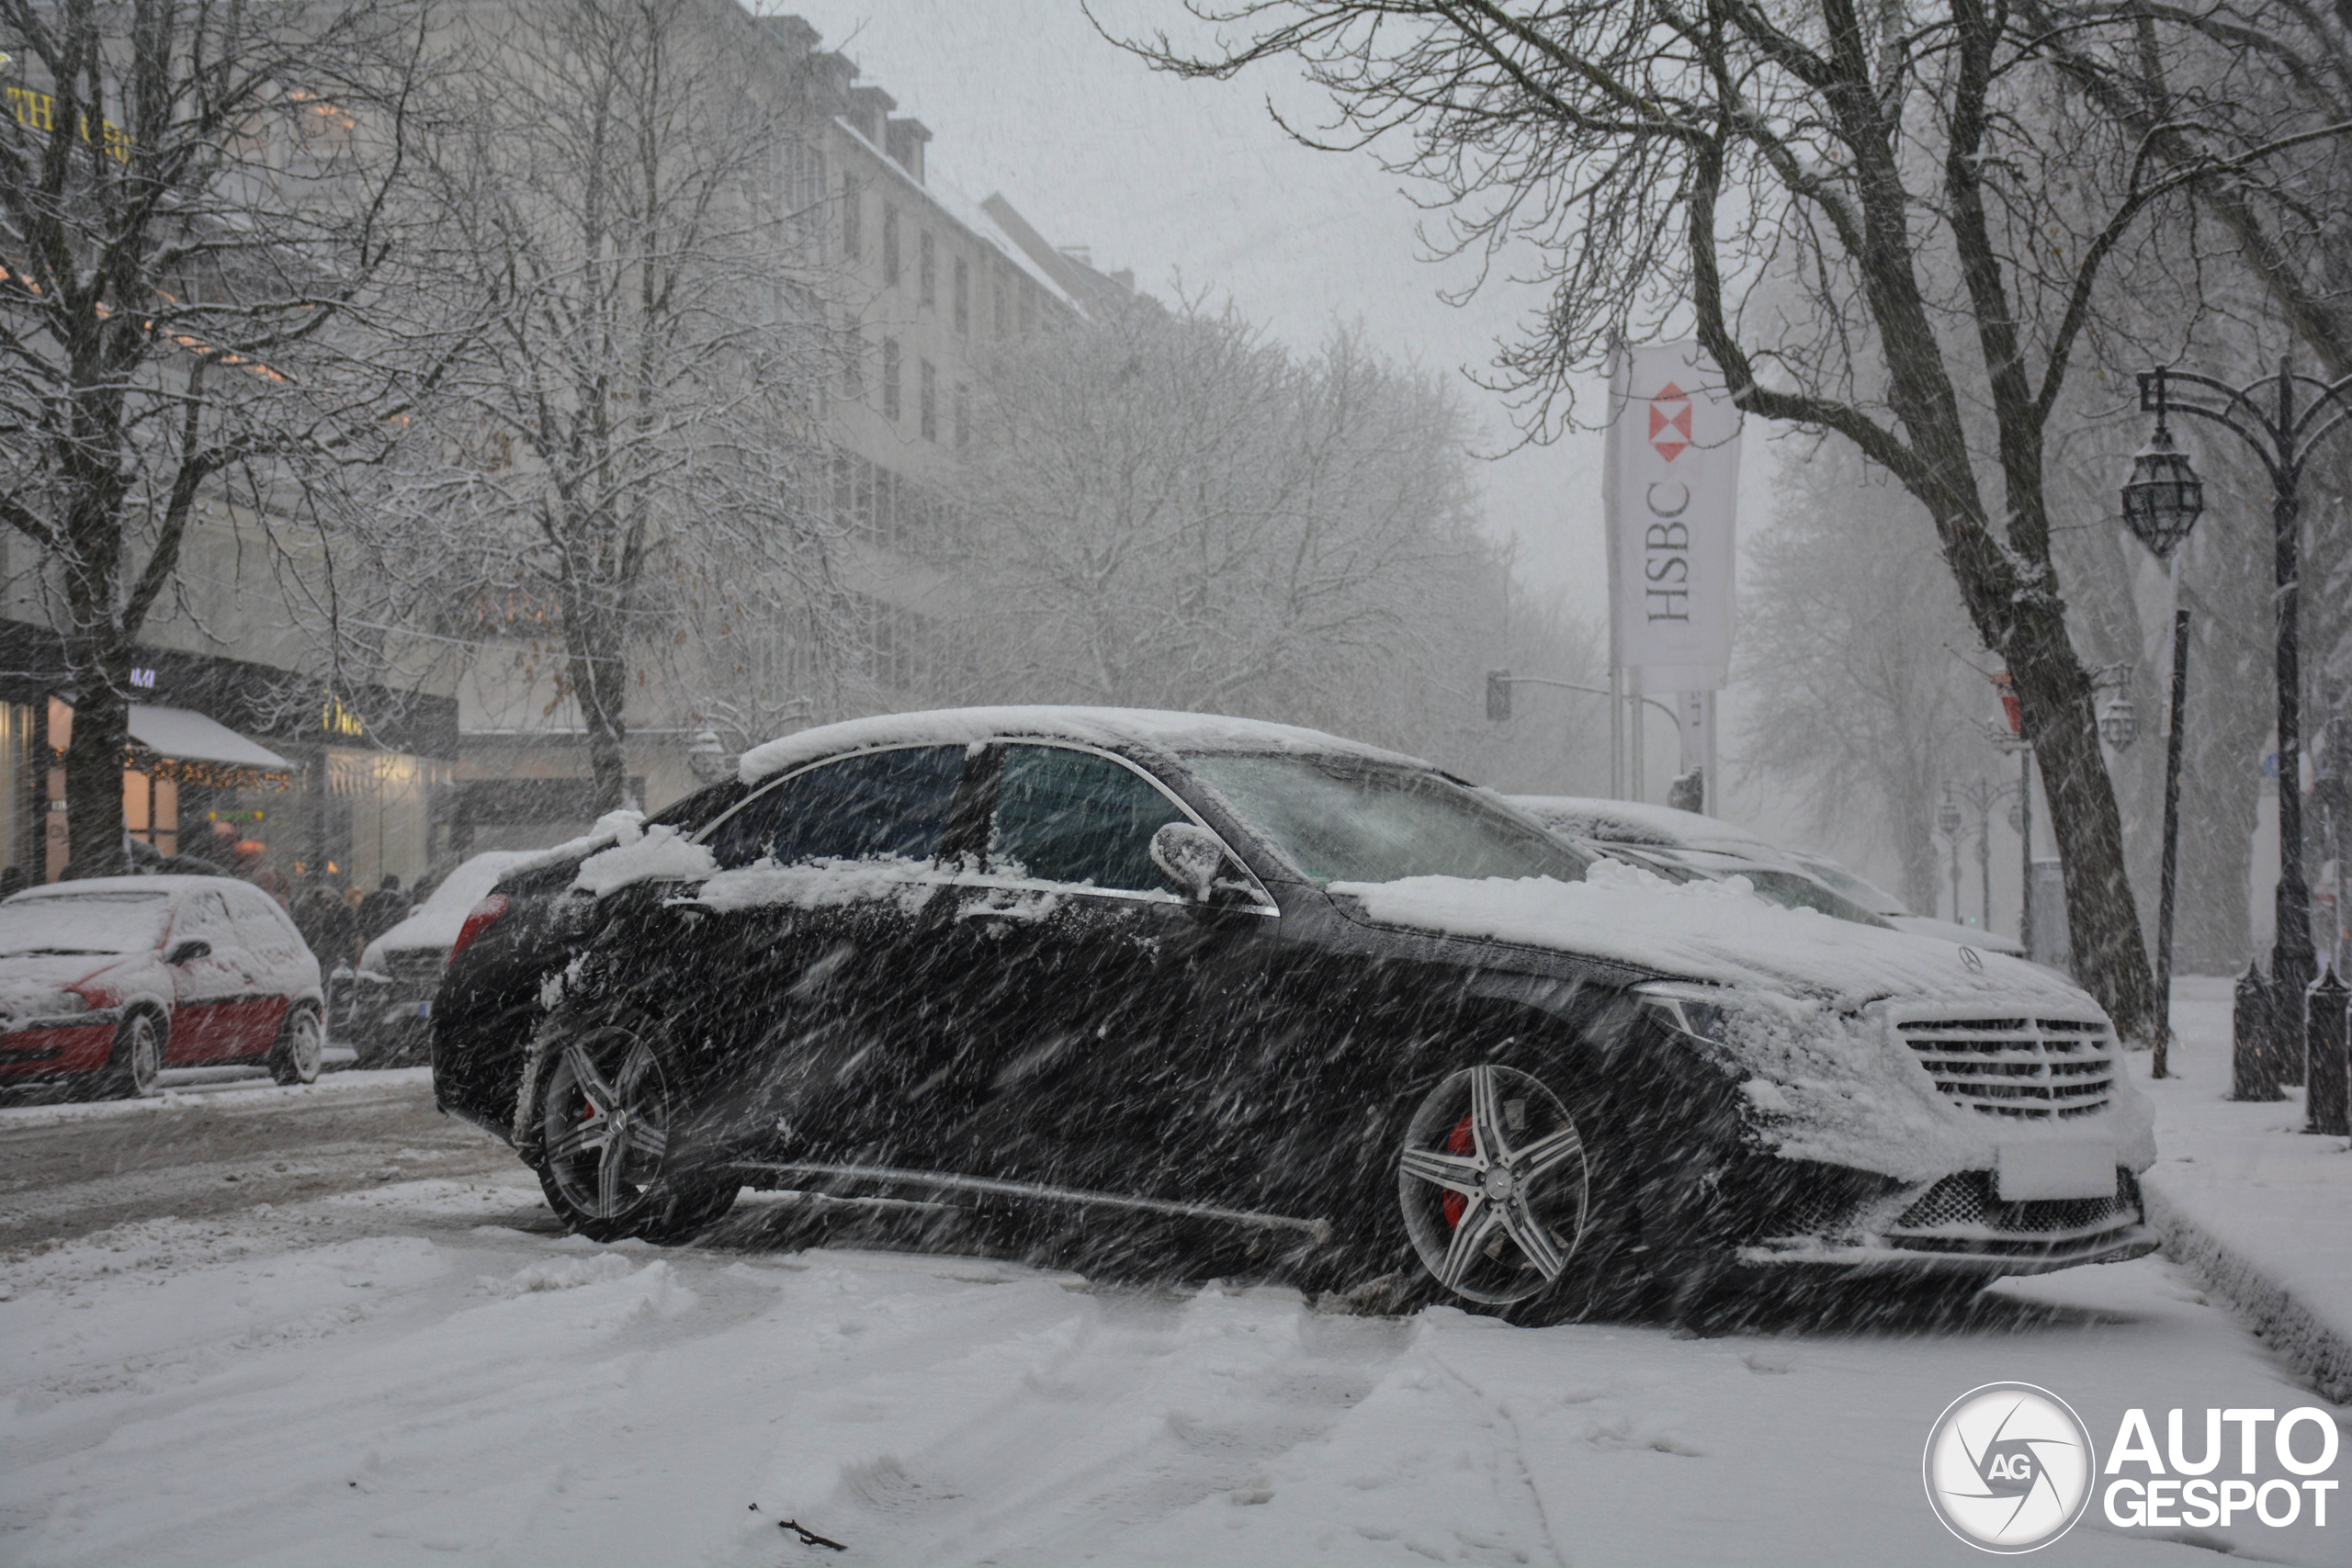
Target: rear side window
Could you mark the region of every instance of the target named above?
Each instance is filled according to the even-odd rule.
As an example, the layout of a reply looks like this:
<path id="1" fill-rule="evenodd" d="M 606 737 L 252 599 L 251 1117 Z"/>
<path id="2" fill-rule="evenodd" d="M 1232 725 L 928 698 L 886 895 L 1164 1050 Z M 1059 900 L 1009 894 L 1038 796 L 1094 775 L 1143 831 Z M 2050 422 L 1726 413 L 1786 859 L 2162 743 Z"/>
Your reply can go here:
<path id="1" fill-rule="evenodd" d="M 763 792 L 718 826 L 707 842 L 718 866 L 729 869 L 768 860 L 779 864 L 830 859 L 933 859 L 937 854 L 963 767 L 965 747 L 913 747 L 865 753 L 807 770 Z"/>
<path id="2" fill-rule="evenodd" d="M 1145 778 L 1106 756 L 1058 747 L 1015 744 L 1005 749 L 988 849 L 990 871 L 1042 880 L 1134 891 L 1167 890 L 1167 884 L 1150 860 L 1149 843 L 1159 826 L 1186 818 L 1170 798 Z"/>

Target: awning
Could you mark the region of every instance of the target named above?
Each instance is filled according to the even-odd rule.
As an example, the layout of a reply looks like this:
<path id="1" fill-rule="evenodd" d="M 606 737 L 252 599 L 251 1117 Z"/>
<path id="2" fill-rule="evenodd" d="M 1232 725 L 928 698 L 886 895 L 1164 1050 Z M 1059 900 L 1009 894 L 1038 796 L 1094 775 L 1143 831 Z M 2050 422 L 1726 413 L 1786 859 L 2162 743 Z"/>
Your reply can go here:
<path id="1" fill-rule="evenodd" d="M 132 745 L 173 761 L 208 762 L 277 773 L 291 773 L 295 765 L 277 754 L 198 713 L 173 707 L 131 705 L 129 709 L 129 730 Z"/>

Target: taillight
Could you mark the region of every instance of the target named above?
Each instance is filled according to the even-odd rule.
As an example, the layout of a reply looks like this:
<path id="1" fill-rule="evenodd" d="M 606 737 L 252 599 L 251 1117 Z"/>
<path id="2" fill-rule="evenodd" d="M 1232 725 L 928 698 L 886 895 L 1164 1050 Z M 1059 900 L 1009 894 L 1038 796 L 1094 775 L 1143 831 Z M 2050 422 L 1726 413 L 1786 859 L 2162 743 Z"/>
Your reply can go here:
<path id="1" fill-rule="evenodd" d="M 445 965 L 453 964 L 458 955 L 506 912 L 512 902 L 506 895 L 492 893 L 483 897 L 468 914 L 445 961 Z"/>

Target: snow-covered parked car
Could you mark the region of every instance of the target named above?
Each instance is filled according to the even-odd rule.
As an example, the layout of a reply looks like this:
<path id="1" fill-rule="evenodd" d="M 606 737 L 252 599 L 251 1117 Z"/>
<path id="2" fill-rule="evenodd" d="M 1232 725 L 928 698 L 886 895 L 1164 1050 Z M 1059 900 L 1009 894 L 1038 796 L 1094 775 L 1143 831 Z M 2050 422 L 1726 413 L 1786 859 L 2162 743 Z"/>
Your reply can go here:
<path id="1" fill-rule="evenodd" d="M 28 889 L 0 902 L 0 1085 L 62 1079 L 96 1095 L 152 1094 L 180 1069 L 266 1066 L 280 1084 L 307 1083 L 318 1077 L 323 1048 L 319 965 L 285 912 L 266 893 L 240 880 L 210 876 L 152 875 L 70 881 Z"/>
<path id="2" fill-rule="evenodd" d="M 508 871 L 535 858 L 535 852 L 492 851 L 476 854 L 458 865 L 417 908 L 367 944 L 348 992 L 338 998 L 337 1036 L 357 1050 L 357 1066 L 369 1067 L 424 1061 L 429 1054 L 431 1008 L 449 954 L 469 914 Z"/>
<path id="3" fill-rule="evenodd" d="M 1589 843 L 1638 863 L 1658 862 L 1715 880 L 1743 874 L 1767 901 L 1810 908 L 1857 923 L 1874 924 L 2014 956 L 2022 956 L 2025 949 L 2016 940 L 1985 930 L 1914 914 L 1895 897 L 1823 855 L 1783 849 L 1760 837 L 1716 818 L 1668 807 L 1589 797 L 1514 795 L 1507 798 L 1559 835 Z"/>
<path id="4" fill-rule="evenodd" d="M 1421 761 L 1304 729 L 1194 715 L 1008 707 L 893 716 L 804 730 L 742 757 L 743 801 L 698 832 L 655 826 L 582 862 L 573 886 L 609 908 L 603 934 L 568 971 L 524 1066 L 510 1134 L 561 1218 L 592 1238 L 681 1239 L 723 1213 L 744 1185 L 1080 1212 L 1097 1234 L 1174 1225 L 1252 1235 L 1306 1282 L 1392 1299 L 1424 1292 L 1540 1320 L 1701 1292 L 1743 1271 L 1931 1275 L 1962 1285 L 2150 1251 L 2135 1177 L 2154 1160 L 2149 1106 L 2125 1081 L 2109 1023 L 2082 990 L 2034 966 L 1768 903 L 1735 882 L 1673 883 L 1566 846 L 1521 812 Z"/>

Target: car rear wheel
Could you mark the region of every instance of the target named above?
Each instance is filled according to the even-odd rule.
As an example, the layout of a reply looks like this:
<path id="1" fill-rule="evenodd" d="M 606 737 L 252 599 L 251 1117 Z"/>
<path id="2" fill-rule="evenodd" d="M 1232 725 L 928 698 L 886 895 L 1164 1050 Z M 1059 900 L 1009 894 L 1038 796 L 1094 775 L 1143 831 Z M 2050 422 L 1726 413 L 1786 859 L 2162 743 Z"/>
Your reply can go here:
<path id="1" fill-rule="evenodd" d="M 268 1061 L 274 1080 L 281 1086 L 314 1083 L 321 1070 L 324 1045 L 323 1032 L 318 1012 L 308 1006 L 299 1006 L 288 1011 Z"/>
<path id="2" fill-rule="evenodd" d="M 658 1051 L 639 1030 L 617 1025 L 586 1031 L 562 1041 L 541 1070 L 536 1166 L 550 1206 L 572 1229 L 598 1242 L 637 1238 L 666 1245 L 688 1239 L 731 1208 L 741 1188 L 723 1178 L 684 1171 L 673 1139 L 681 1100 Z"/>
<path id="3" fill-rule="evenodd" d="M 125 1019 L 118 1028 L 114 1051 L 100 1079 L 101 1098 L 147 1098 L 157 1094 L 164 1058 L 165 1034 L 163 1023 L 151 1013 L 139 1011 Z"/>

